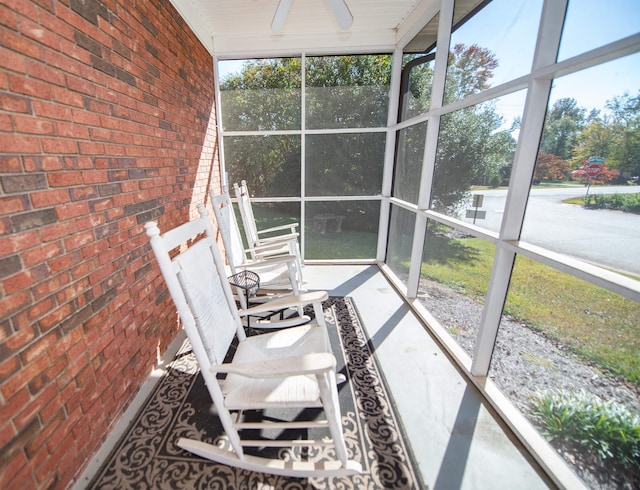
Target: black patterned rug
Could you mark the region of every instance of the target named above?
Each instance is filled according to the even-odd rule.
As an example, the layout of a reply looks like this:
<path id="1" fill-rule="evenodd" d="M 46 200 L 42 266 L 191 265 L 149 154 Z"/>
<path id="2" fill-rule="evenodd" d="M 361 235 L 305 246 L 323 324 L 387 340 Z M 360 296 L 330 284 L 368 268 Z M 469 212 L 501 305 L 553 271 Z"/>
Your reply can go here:
<path id="1" fill-rule="evenodd" d="M 213 443 L 222 431 L 188 341 L 184 344 L 147 400 L 88 487 L 92 489 L 262 489 L 370 489 L 393 488 L 402 489 L 423 488 L 419 472 L 382 374 L 351 299 L 333 297 L 323 304 L 333 350 L 338 362 L 337 370 L 347 376 L 347 382 L 339 386 L 340 403 L 349 458 L 362 463 L 363 473 L 348 477 L 297 479 L 247 471 L 215 463 L 187 452 L 176 446 L 176 442 L 181 436 Z"/>

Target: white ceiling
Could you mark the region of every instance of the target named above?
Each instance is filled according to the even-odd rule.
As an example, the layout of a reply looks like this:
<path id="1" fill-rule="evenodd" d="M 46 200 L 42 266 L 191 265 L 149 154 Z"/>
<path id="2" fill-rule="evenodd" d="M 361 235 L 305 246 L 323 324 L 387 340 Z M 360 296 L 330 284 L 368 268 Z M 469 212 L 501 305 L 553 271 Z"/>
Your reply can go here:
<path id="1" fill-rule="evenodd" d="M 284 28 L 280 33 L 272 33 L 271 24 L 279 0 L 170 0 L 210 53 L 222 58 L 241 58 L 293 54 L 304 52 L 311 54 L 330 54 L 390 52 L 399 44 L 405 44 L 414 37 L 427 22 L 435 15 L 441 0 L 345 0 L 355 20 L 349 30 L 341 30 L 325 0 L 293 0 Z"/>

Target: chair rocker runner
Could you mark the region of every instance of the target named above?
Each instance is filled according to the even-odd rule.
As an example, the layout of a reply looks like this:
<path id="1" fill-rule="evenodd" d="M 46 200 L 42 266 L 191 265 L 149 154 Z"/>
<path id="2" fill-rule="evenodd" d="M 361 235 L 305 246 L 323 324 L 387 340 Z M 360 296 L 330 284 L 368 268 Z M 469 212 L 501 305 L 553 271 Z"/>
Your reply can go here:
<path id="1" fill-rule="evenodd" d="M 253 211 L 247 184 L 245 180 L 242 180 L 240 185 L 234 183 L 235 193 L 240 211 L 245 232 L 245 236 L 250 248 L 259 247 L 269 245 L 280 246 L 279 253 L 289 253 L 296 256 L 298 260 L 300 269 L 302 267 L 302 263 L 298 239 L 299 234 L 295 231 L 299 223 L 294 223 L 258 230 Z M 256 257 L 261 256 L 259 251 L 254 251 L 251 256 Z M 270 255 L 274 255 L 273 250 Z"/>
<path id="2" fill-rule="evenodd" d="M 161 234 L 155 221 L 144 225 L 154 253 L 189 340 L 225 433 L 217 445 L 181 437 L 177 443 L 179 447 L 216 462 L 248 470 L 297 477 L 350 475 L 361 472 L 361 464 L 349 460 L 342 428 L 336 383 L 335 358 L 331 351 L 321 304 L 327 297 L 327 292 L 316 292 L 274 300 L 276 307 L 293 304 L 301 305 L 312 303 L 317 322 L 250 337 L 245 335 L 208 216 L 204 212 L 200 218 Z M 322 453 L 333 456 L 319 462 L 276 459 L 246 453 L 245 448 L 270 446 L 281 447 L 285 444 L 314 447 L 328 444 L 334 448 Z M 322 408 L 327 420 L 246 422 L 242 413 L 254 410 L 279 409 L 283 407 Z M 302 426 L 312 428 L 322 427 L 328 429 L 331 439 L 318 441 L 289 441 L 273 440 L 266 437 L 270 430 L 281 431 Z M 250 429 L 258 429 L 266 438 L 246 441 L 242 434 Z M 274 309 L 274 304 L 269 303 L 248 309 L 245 313 Z M 234 338 L 238 342 L 232 360 L 228 360 Z M 177 256 L 169 255 L 172 250 L 179 250 Z"/>
<path id="3" fill-rule="evenodd" d="M 230 196 L 224 188 L 222 194 L 216 195 L 211 191 L 210 196 L 215 217 L 222 239 L 226 254 L 229 267 L 229 274 L 235 276 L 247 270 L 257 273 L 260 278 L 260 289 L 255 293 L 254 302 L 260 302 L 278 297 L 298 294 L 303 291 L 302 284 L 302 274 L 297 258 L 289 254 L 272 257 L 268 256 L 254 259 L 248 256 L 249 250 L 244 249 Z M 303 323 L 310 318 L 304 315 L 301 306 L 297 310 L 298 317 L 276 320 L 271 319 L 259 321 L 261 328 L 281 327 Z M 247 298 L 239 290 L 237 296 L 243 310 L 246 306 Z M 268 255 L 272 246 L 267 245 L 254 249 Z"/>

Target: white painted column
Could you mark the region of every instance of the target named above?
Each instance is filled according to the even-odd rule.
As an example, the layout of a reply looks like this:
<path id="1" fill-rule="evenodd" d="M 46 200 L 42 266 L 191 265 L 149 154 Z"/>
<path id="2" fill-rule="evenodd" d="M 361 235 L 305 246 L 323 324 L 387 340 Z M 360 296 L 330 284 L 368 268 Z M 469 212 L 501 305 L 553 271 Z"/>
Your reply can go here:
<path id="1" fill-rule="evenodd" d="M 552 81 L 550 77 L 535 79 L 536 69 L 555 63 L 559 46 L 567 4 L 567 0 L 546 0 L 543 9 L 534 57 L 532 74 L 528 89 L 516 153 L 514 160 L 499 239 L 496 245 L 496 251 L 479 331 L 474 351 L 471 374 L 482 377 L 487 376 L 508 289 L 516 253 L 510 248 L 505 246 L 506 242 L 519 239 L 535 165 L 540 138 L 542 134 Z"/>
<path id="2" fill-rule="evenodd" d="M 452 23 L 453 23 L 454 0 L 442 0 L 439 18 L 438 32 L 436 48 L 435 65 L 432 87 L 430 113 L 442 107 L 444 96 L 444 91 Z M 440 120 L 440 115 L 430 115 L 427 120 L 427 130 L 419 192 L 418 205 L 419 210 L 425 210 L 429 208 L 435 166 Z M 414 231 L 414 235 L 407 288 L 407 297 L 412 298 L 417 297 L 422 263 L 422 257 L 425 244 L 425 236 L 427 225 L 427 217 L 421 213 L 417 213 Z"/>

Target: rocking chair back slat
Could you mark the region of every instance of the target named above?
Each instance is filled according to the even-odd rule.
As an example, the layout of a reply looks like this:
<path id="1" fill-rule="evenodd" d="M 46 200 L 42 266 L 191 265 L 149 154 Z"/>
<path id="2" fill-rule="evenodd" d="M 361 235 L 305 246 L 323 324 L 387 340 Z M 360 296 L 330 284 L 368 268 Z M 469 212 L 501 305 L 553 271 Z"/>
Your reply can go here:
<path id="1" fill-rule="evenodd" d="M 234 186 L 243 224 L 245 228 L 245 233 L 250 247 L 255 246 L 253 245 L 259 243 L 259 238 L 258 231 L 250 200 L 248 189 L 245 181 L 243 180 L 240 185 L 234 183 Z"/>
<path id="2" fill-rule="evenodd" d="M 192 246 L 174 260 L 179 267 L 178 277 L 198 330 L 211 364 L 217 364 L 222 363 L 237 332 L 237 326 L 240 320 L 229 307 L 227 298 L 221 285 L 224 278 L 220 278 L 217 270 L 213 265 L 213 260 L 203 261 L 202 258 L 212 253 L 208 244 L 204 240 Z"/>
<path id="3" fill-rule="evenodd" d="M 240 232 L 235 218 L 232 214 L 234 211 L 228 192 L 224 192 L 218 195 L 212 196 L 212 203 L 216 220 L 218 224 L 230 267 L 233 275 L 237 272 L 236 268 L 247 262 Z"/>

